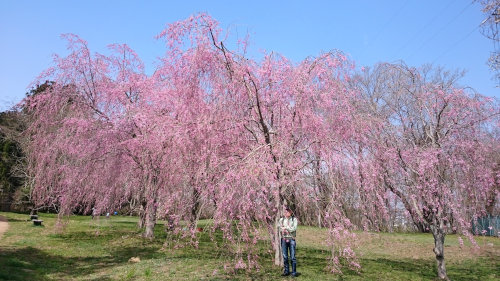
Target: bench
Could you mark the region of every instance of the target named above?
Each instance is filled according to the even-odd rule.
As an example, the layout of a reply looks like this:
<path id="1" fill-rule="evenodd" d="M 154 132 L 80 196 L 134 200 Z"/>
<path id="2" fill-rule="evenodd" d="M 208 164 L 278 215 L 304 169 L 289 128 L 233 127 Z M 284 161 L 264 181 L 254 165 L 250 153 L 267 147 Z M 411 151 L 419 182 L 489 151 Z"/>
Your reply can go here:
<path id="1" fill-rule="evenodd" d="M 36 220 L 32 220 L 35 226 L 42 226 L 42 224 L 43 220 L 35 219 Z"/>
<path id="2" fill-rule="evenodd" d="M 38 215 L 30 215 L 30 220 L 38 220 Z"/>

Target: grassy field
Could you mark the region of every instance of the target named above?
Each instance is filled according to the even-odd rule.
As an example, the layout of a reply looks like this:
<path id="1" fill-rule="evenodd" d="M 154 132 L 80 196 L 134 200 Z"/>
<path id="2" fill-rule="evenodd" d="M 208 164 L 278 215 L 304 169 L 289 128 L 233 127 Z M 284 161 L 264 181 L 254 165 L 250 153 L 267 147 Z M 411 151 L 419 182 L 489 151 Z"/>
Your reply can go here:
<path id="1" fill-rule="evenodd" d="M 271 256 L 263 243 L 260 258 L 262 268 L 257 272 L 226 272 L 223 265 L 231 260 L 227 247 L 215 247 L 208 234 L 204 232 L 200 233 L 200 242 L 198 250 L 188 246 L 176 249 L 172 247 L 164 248 L 165 235 L 161 221 L 155 230 L 157 237 L 152 241 L 143 240 L 135 227 L 137 219 L 133 217 L 113 217 L 109 219 L 92 220 L 84 216 L 74 216 L 70 218 L 63 233 L 56 233 L 54 226 L 56 222 L 54 215 L 39 214 L 44 221 L 44 227 L 36 227 L 27 221 L 28 216 L 24 214 L 6 213 L 0 212 L 2 216 L 7 217 L 10 227 L 0 240 L 0 280 L 203 280 L 290 280 L 294 279 L 280 277 L 281 269 L 271 266 Z M 298 280 L 435 280 L 436 273 L 434 257 L 432 252 L 433 240 L 431 235 L 422 234 L 359 233 L 360 240 L 357 251 L 363 268 L 360 273 L 346 271 L 343 276 L 328 274 L 326 268 L 329 253 L 324 244 L 326 233 L 324 229 L 300 226 L 298 232 L 298 247 L 297 251 L 298 269 L 301 274 Z M 453 280 L 500 280 L 500 239 L 493 237 L 478 237 L 477 242 L 481 246 L 480 250 L 475 250 L 467 244 L 461 248 L 455 235 L 450 235 L 446 237 L 445 252 L 449 276 Z M 139 257 L 140 262 L 129 262 L 130 257 Z M 221 238 L 217 236 L 219 243 Z"/>

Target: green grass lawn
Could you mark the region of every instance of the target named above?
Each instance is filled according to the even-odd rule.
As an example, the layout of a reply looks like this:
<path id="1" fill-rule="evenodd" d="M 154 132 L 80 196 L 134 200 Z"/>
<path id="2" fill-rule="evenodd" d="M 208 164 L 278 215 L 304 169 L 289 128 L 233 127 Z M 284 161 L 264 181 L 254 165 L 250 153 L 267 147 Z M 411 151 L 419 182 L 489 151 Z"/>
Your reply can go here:
<path id="1" fill-rule="evenodd" d="M 117 216 L 110 219 L 93 220 L 86 216 L 71 216 L 63 233 L 55 232 L 56 217 L 50 214 L 40 214 L 44 227 L 36 227 L 27 220 L 28 215 L 22 214 L 0 212 L 4 216 L 9 220 L 9 229 L 0 240 L 0 280 L 204 280 L 293 280 L 279 276 L 282 268 L 272 267 L 271 255 L 267 250 L 265 242 L 261 244 L 260 261 L 262 268 L 257 272 L 226 272 L 223 264 L 231 262 L 231 257 L 228 253 L 229 249 L 222 244 L 220 234 L 216 234 L 217 247 L 211 240 L 208 233 L 202 231 L 198 249 L 188 246 L 177 248 L 164 246 L 165 238 L 162 221 L 155 230 L 156 238 L 152 241 L 142 239 L 136 227 L 137 218 Z M 318 228 L 299 226 L 297 255 L 300 280 L 436 280 L 435 262 L 432 251 L 433 241 L 431 234 L 423 234 L 357 233 L 360 238 L 357 249 L 362 267 L 361 273 L 346 271 L 343 276 L 329 274 L 326 269 L 329 252 L 324 243 L 327 231 Z M 498 280 L 500 276 L 500 239 L 493 237 L 478 237 L 477 241 L 481 248 L 476 250 L 468 245 L 460 247 L 456 236 L 450 235 L 446 237 L 445 251 L 448 273 L 452 280 Z M 140 257 L 140 262 L 129 262 L 130 257 Z M 203 225 L 209 222 L 199 222 Z"/>

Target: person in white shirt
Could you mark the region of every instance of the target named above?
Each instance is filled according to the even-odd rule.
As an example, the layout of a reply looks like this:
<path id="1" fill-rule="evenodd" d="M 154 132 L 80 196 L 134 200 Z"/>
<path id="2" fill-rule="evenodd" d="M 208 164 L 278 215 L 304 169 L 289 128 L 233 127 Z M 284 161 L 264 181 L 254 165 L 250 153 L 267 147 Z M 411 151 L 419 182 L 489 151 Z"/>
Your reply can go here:
<path id="1" fill-rule="evenodd" d="M 296 232 L 298 223 L 296 218 L 293 215 L 292 210 L 288 207 L 286 207 L 284 217 L 280 218 L 279 223 L 279 228 L 281 235 L 281 241 L 282 251 L 284 262 L 284 272 L 281 276 L 286 276 L 290 275 L 289 265 L 289 261 L 291 259 L 292 269 L 291 275 L 295 278 L 297 276 L 296 267 L 296 258 L 295 254 L 296 250 Z M 289 258 L 289 254 L 290 252 L 290 259 Z"/>

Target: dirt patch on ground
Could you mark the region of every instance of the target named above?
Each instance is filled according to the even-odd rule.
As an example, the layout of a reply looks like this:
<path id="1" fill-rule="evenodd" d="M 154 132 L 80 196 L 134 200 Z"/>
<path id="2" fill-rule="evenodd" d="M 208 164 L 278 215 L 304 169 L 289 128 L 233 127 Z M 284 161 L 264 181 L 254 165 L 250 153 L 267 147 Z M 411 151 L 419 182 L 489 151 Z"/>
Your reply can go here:
<path id="1" fill-rule="evenodd" d="M 5 217 L 1 216 L 0 217 L 0 239 L 2 238 L 3 234 L 3 233 L 7 231 L 8 227 L 7 219 Z"/>

